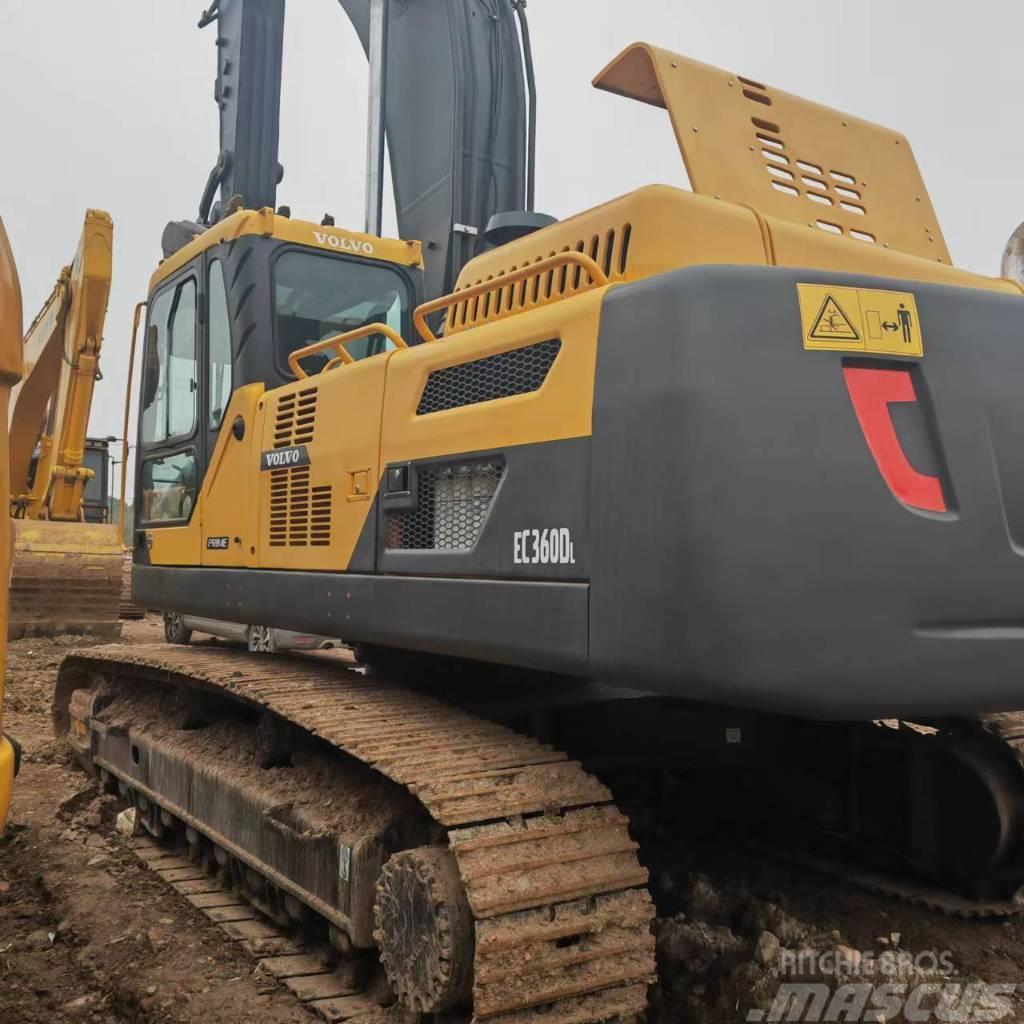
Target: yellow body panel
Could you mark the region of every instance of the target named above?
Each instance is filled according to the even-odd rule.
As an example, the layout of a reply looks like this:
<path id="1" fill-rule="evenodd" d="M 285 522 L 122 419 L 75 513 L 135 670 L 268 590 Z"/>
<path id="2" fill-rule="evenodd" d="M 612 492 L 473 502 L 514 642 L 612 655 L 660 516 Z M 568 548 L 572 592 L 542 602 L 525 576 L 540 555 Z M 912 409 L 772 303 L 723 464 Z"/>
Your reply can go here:
<path id="1" fill-rule="evenodd" d="M 0 735 L 0 828 L 4 823 L 8 816 L 14 781 L 15 757 L 13 746 L 6 736 Z"/>
<path id="2" fill-rule="evenodd" d="M 1014 281 L 1000 278 L 989 278 L 933 261 L 849 239 L 829 235 L 817 230 L 774 218 L 766 218 L 766 227 L 771 249 L 773 263 L 778 266 L 811 267 L 820 270 L 869 275 L 1020 295 L 1024 289 Z"/>
<path id="3" fill-rule="evenodd" d="M 227 409 L 209 467 L 204 479 L 193 518 L 201 524 L 204 541 L 200 551 L 202 565 L 207 566 L 237 566 L 257 564 L 258 516 L 259 484 L 253 462 L 253 438 L 259 438 L 261 432 L 259 406 L 265 390 L 262 382 L 241 387 L 234 393 Z M 211 537 L 227 537 L 229 547 L 225 549 L 208 547 L 204 540 Z M 232 433 L 232 425 L 239 416 L 245 425 L 245 434 L 239 442 Z"/>
<path id="4" fill-rule="evenodd" d="M 192 566 L 201 565 L 202 539 L 201 522 L 198 503 L 188 524 L 173 526 L 165 526 L 147 531 L 150 558 L 153 564 Z"/>
<path id="5" fill-rule="evenodd" d="M 10 743 L 2 736 L 3 718 L 3 692 L 6 668 L 9 585 L 11 562 L 11 526 L 7 511 L 9 504 L 8 438 L 8 409 L 11 390 L 23 373 L 22 327 L 22 310 L 20 286 L 16 268 L 2 220 L 0 220 L 0 512 L 0 631 L 0 829 L 5 822 L 9 807 L 14 774 L 14 753 Z"/>
<path id="6" fill-rule="evenodd" d="M 450 338 L 474 327 L 520 316 L 523 311 L 551 304 L 592 289 L 585 275 L 572 270 L 541 273 L 539 282 L 505 286 L 496 278 L 559 252 L 577 250 L 593 257 L 613 282 L 634 281 L 686 266 L 717 264 L 805 267 L 1020 294 L 1023 289 L 1014 281 L 984 277 L 937 262 L 842 237 L 777 218 L 765 218 L 755 210 L 667 186 L 649 186 L 474 258 L 462 271 L 453 295 L 483 282 L 497 282 L 487 296 L 454 304 L 445 333 Z"/>
<path id="7" fill-rule="evenodd" d="M 279 216 L 270 207 L 258 211 L 244 210 L 236 212 L 210 228 L 160 264 L 150 279 L 150 293 L 170 275 L 213 246 L 245 236 L 261 235 L 330 252 L 339 252 L 412 267 L 422 267 L 422 255 L 420 242 L 388 239 Z"/>
<path id="8" fill-rule="evenodd" d="M 601 307 L 607 286 L 430 344 L 424 344 L 391 355 L 384 409 L 381 464 L 447 454 L 587 436 L 591 433 L 594 374 Z M 415 414 L 426 380 L 432 371 L 554 338 L 560 338 L 563 346 L 542 387 L 536 391 L 504 399 L 419 416 Z"/>
<path id="9" fill-rule="evenodd" d="M 650 185 L 474 258 L 461 271 L 454 294 L 562 252 L 574 250 L 592 257 L 611 281 L 636 281 L 676 267 L 695 264 L 732 264 L 765 265 L 766 258 L 760 223 L 753 211 L 667 186 Z M 570 269 L 541 275 L 542 281 L 496 289 L 490 296 L 455 305 L 445 332 L 450 335 L 484 323 L 488 323 L 589 290 L 586 275 Z"/>
<path id="10" fill-rule="evenodd" d="M 250 454 L 250 470 L 259 475 L 258 487 L 260 514 L 259 565 L 265 568 L 346 569 L 371 507 L 380 475 L 379 442 L 385 379 L 390 362 L 406 350 L 367 358 L 278 388 L 264 396 L 261 445 Z M 305 445 L 310 455 L 310 467 L 260 471 L 260 452 L 293 445 Z"/>
<path id="11" fill-rule="evenodd" d="M 849 235 L 852 231 L 880 245 L 947 264 L 951 262 L 931 201 L 907 139 L 899 133 L 734 74 L 644 43 L 626 49 L 593 81 L 597 87 L 668 110 L 694 191 L 756 208 L 764 214 Z"/>

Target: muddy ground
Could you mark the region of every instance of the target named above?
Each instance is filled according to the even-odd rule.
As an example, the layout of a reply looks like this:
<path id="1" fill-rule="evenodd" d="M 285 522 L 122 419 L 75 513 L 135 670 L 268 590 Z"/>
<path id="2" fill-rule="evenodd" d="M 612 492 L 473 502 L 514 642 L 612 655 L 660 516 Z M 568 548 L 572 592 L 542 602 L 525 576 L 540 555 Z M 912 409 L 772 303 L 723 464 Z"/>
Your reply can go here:
<path id="1" fill-rule="evenodd" d="M 72 765 L 50 734 L 50 698 L 57 665 L 65 652 L 83 644 L 81 638 L 25 639 L 12 644 L 6 687 L 6 729 L 25 744 L 25 757 L 8 826 L 0 842 L 0 1024 L 286 1024 L 307 1024 L 313 1018 L 215 927 L 142 866 L 112 829 L 118 802 L 105 797 Z M 922 1000 L 918 1020 L 1024 1020 L 1024 917 L 980 922 L 949 919 L 868 893 L 725 842 L 699 851 L 674 870 L 662 871 L 654 884 L 680 912 L 656 922 L 661 980 L 653 993 L 649 1024 L 712 1024 L 770 1018 L 779 983 L 797 979 L 837 988 L 842 982 L 866 983 L 873 993 L 879 983 L 934 984 L 934 998 Z M 954 1000 L 934 1011 L 937 999 L 978 981 L 1022 987 L 994 1006 Z M 125 624 L 125 643 L 161 640 L 157 619 Z M 832 1020 L 879 1019 L 855 999 L 845 1009 L 831 1004 Z M 904 1019 L 887 1011 L 886 1020 Z"/>

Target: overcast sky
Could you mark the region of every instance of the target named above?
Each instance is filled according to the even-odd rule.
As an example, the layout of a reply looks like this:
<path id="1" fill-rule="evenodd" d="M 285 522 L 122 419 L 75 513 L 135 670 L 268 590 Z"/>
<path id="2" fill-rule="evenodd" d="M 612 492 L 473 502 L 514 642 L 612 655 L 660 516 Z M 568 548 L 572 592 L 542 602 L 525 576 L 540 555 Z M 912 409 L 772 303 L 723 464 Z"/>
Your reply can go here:
<path id="1" fill-rule="evenodd" d="M 622 47 L 643 39 L 900 130 L 913 145 L 956 264 L 983 273 L 997 274 L 1003 244 L 1024 213 L 1024 60 L 1024 5 L 1017 0 L 974 0 L 969 5 L 917 0 L 631 0 L 530 0 L 540 97 L 537 207 L 561 218 L 647 183 L 686 184 L 666 113 L 593 90 L 589 81 Z M 27 322 L 45 299 L 61 266 L 72 257 L 87 206 L 110 211 L 115 223 L 114 281 L 91 433 L 120 435 L 132 308 L 145 295 L 166 220 L 195 216 L 199 196 L 218 149 L 213 29 L 196 30 L 204 0 L 0 0 L 0 206 L 20 268 Z M 299 217 L 318 220 L 327 210 L 341 227 L 362 228 L 367 70 L 355 33 L 335 0 L 288 0 L 281 152 L 286 175 L 278 197 Z"/>

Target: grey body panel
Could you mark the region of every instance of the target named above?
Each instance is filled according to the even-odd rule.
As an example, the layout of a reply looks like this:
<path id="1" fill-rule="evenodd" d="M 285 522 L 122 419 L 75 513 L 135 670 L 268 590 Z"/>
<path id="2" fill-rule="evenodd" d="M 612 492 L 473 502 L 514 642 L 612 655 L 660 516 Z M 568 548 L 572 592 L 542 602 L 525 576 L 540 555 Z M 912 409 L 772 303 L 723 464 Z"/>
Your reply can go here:
<path id="1" fill-rule="evenodd" d="M 251 622 L 361 642 L 515 665 L 544 671 L 583 675 L 586 670 L 587 588 L 585 584 L 448 579 L 241 569 L 169 568 L 136 564 L 133 570 L 133 598 L 145 606 L 215 619 Z"/>
<path id="2" fill-rule="evenodd" d="M 598 358 L 593 443 L 590 664 L 592 674 L 686 698 L 820 717 L 865 718 L 1024 708 L 1024 401 L 1024 300 L 978 291 L 800 270 L 700 266 L 615 289 L 605 303 Z M 944 467 L 949 514 L 915 513 L 894 498 L 872 458 L 843 381 L 842 364 L 914 369 L 916 390 L 932 411 L 932 464 Z M 916 295 L 924 338 L 924 360 L 884 360 L 804 349 L 795 285 L 799 281 L 906 290 Z M 908 436 L 903 448 L 917 462 L 922 441 Z"/>

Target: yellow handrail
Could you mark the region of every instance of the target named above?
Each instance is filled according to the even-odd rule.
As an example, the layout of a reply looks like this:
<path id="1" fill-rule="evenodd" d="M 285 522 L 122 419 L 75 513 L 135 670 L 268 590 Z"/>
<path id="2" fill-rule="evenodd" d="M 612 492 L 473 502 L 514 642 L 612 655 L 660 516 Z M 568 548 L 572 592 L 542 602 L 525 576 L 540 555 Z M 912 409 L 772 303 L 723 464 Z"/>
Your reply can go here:
<path id="1" fill-rule="evenodd" d="M 523 280 L 543 274 L 568 264 L 576 264 L 586 272 L 595 288 L 609 284 L 609 279 L 599 265 L 589 256 L 575 250 L 569 250 L 545 258 L 529 265 L 420 305 L 414 312 L 414 325 L 424 341 L 439 341 L 427 323 L 426 316 L 493 291 L 497 291 Z"/>
<path id="2" fill-rule="evenodd" d="M 341 363 L 351 363 L 355 359 L 343 348 L 347 343 L 375 334 L 382 334 L 400 348 L 408 347 L 404 339 L 393 329 L 386 324 L 376 323 L 363 326 L 347 333 L 333 336 L 294 351 L 288 357 L 289 366 L 296 377 L 303 378 L 310 377 L 299 365 L 300 360 L 329 349 L 334 349 L 337 356 L 318 372 L 331 368 Z"/>

